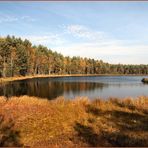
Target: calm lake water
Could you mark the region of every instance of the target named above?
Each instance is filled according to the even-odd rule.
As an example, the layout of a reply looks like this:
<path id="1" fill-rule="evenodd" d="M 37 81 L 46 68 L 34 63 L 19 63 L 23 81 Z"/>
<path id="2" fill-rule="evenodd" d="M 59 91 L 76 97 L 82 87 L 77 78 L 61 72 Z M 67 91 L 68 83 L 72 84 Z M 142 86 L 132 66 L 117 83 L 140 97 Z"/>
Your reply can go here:
<path id="1" fill-rule="evenodd" d="M 109 97 L 119 97 L 121 98 L 130 96 L 135 97 L 143 95 L 148 95 L 148 84 L 144 84 L 141 82 L 142 78 L 147 77 L 148 79 L 148 76 L 94 76 L 90 77 L 83 76 L 85 77 L 73 77 L 51 78 L 37 78 L 25 80 L 11 82 L 3 84 L 0 84 L 0 96 L 8 96 L 6 97 L 24 95 L 35 96 L 43 98 L 53 99 L 59 96 L 66 96 L 64 97 L 73 99 L 77 96 L 87 96 L 90 98 L 97 98 L 99 97 L 107 99 Z"/>

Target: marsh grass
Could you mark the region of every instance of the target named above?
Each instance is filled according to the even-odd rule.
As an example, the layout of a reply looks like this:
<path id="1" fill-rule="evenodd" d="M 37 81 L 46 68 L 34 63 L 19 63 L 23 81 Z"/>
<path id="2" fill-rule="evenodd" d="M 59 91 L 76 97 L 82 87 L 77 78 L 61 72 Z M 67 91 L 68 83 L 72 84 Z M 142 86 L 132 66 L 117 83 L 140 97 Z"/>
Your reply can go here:
<path id="1" fill-rule="evenodd" d="M 19 97 L 14 97 L 7 99 L 4 97 L 0 97 L 0 115 L 4 116 L 4 124 L 8 126 L 10 118 L 14 125 L 9 130 L 14 132 L 14 139 L 17 140 L 13 143 L 11 140 L 11 146 L 18 146 L 17 142 L 22 144 L 25 146 L 55 146 L 60 147 L 66 146 L 70 147 L 81 146 L 148 146 L 148 97 L 130 98 L 121 99 L 115 98 L 111 98 L 107 100 L 98 99 L 90 101 L 87 97 L 78 97 L 72 100 L 66 100 L 63 96 L 51 101 L 41 99 L 34 97 L 24 96 Z M 0 131 L 3 131 L 2 125 Z M 10 139 L 11 135 L 7 134 Z"/>

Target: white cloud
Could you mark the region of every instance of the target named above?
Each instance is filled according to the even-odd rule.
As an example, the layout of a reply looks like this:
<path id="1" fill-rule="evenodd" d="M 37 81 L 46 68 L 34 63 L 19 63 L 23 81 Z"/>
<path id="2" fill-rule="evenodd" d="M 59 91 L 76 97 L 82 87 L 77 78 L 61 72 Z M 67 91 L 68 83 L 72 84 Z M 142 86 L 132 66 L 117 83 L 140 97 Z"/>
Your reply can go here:
<path id="1" fill-rule="evenodd" d="M 13 22 L 22 21 L 20 20 L 31 22 L 35 21 L 37 20 L 29 16 L 20 16 L 18 17 L 10 15 L 0 14 L 0 23 L 9 23 Z"/>
<path id="2" fill-rule="evenodd" d="M 26 21 L 28 21 L 32 22 L 36 21 L 36 19 L 32 17 L 28 16 L 23 16 L 19 18 Z"/>
<path id="3" fill-rule="evenodd" d="M 60 45 L 64 43 L 66 41 L 61 37 L 59 37 L 61 36 L 57 34 L 53 34 L 49 33 L 48 35 L 34 35 L 22 36 L 23 39 L 27 39 L 31 41 L 32 43 L 37 44 L 50 45 L 48 46 L 52 45 L 56 45 L 54 46 L 59 45 Z"/>
<path id="4" fill-rule="evenodd" d="M 18 21 L 18 18 L 13 16 L 4 15 L 0 15 L 0 23 L 11 22 Z"/>
<path id="5" fill-rule="evenodd" d="M 64 26 L 65 30 L 65 32 L 75 37 L 86 39 L 91 40 L 102 40 L 100 39 L 104 38 L 104 33 L 100 31 L 95 31 L 85 26 L 76 24 L 74 24 L 70 25 Z"/>
<path id="6" fill-rule="evenodd" d="M 71 25 L 67 26 L 66 30 L 67 28 L 67 33 L 69 33 L 77 37 L 91 38 L 90 37 L 91 34 L 86 27 L 79 25 Z"/>

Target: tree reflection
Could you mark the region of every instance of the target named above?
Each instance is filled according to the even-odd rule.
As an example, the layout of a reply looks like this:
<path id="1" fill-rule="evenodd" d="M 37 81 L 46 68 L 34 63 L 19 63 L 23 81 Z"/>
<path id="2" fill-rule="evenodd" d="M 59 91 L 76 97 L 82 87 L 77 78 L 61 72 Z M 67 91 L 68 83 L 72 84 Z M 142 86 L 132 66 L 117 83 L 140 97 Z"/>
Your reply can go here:
<path id="1" fill-rule="evenodd" d="M 86 82 L 77 82 L 71 81 L 73 82 L 63 81 L 56 81 L 56 78 L 54 81 L 50 81 L 50 79 L 33 79 L 31 80 L 26 80 L 11 82 L 7 84 L 1 84 L 0 87 L 0 95 L 3 95 L 8 97 L 13 96 L 27 95 L 32 96 L 36 96 L 38 97 L 52 99 L 63 95 L 67 93 L 67 94 L 71 92 L 74 94 L 81 94 L 82 90 L 84 92 L 94 91 L 92 90 L 98 89 L 102 90 L 106 85 L 102 83 Z"/>

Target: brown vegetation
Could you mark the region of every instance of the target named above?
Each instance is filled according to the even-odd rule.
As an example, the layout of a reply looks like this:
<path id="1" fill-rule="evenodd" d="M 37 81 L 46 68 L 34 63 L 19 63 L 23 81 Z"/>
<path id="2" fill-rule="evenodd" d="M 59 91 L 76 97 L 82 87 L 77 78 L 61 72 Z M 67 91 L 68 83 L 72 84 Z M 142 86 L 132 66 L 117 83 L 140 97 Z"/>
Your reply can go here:
<path id="1" fill-rule="evenodd" d="M 148 78 L 143 78 L 142 81 L 144 83 L 148 83 Z"/>
<path id="2" fill-rule="evenodd" d="M 51 101 L 39 99 L 34 97 L 23 96 L 21 97 L 14 97 L 7 99 L 4 97 L 0 97 L 0 113 L 1 117 L 0 122 L 0 146 L 18 146 L 22 145 L 27 146 L 65 146 L 71 147 L 80 146 L 148 146 L 148 97 L 141 97 L 133 99 L 132 98 L 120 99 L 112 98 L 105 100 L 98 99 L 91 101 L 89 99 L 80 97 L 73 100 L 67 100 L 62 97 L 56 99 Z"/>

